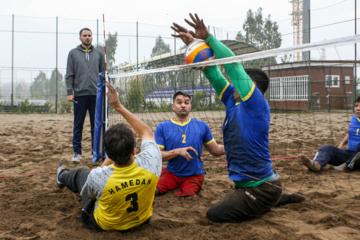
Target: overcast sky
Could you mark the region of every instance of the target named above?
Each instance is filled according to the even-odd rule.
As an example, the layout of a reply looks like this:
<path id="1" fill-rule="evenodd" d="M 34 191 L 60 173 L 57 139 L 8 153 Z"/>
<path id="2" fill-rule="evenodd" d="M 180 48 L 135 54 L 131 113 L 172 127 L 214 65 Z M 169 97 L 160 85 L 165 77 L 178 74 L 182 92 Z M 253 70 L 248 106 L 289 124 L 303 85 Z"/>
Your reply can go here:
<path id="1" fill-rule="evenodd" d="M 241 28 L 242 23 L 246 16 L 246 12 L 250 9 L 255 10 L 262 6 L 265 17 L 270 13 L 273 20 L 278 22 L 282 25 L 287 26 L 291 28 L 290 18 L 290 14 L 292 10 L 292 4 L 287 0 L 253 0 L 249 1 L 241 0 L 225 0 L 221 1 L 215 0 L 171 0 L 147 0 L 115 1 L 104 0 L 100 1 L 90 0 L 85 1 L 79 0 L 63 0 L 59 1 L 41 0 L 0 0 L 1 5 L 0 14 L 7 15 L 13 14 L 26 16 L 49 17 L 57 16 L 61 18 L 86 19 L 102 19 L 102 14 L 105 14 L 106 19 L 110 21 L 127 22 L 138 22 L 168 26 L 174 21 L 180 22 L 187 16 L 189 12 L 195 12 L 205 19 L 207 24 L 214 26 L 230 28 Z M 329 22 L 337 18 L 336 15 L 341 15 L 354 16 L 354 0 L 311 0 L 311 9 L 319 14 L 330 14 L 322 17 Z"/>
<path id="2" fill-rule="evenodd" d="M 76 32 L 83 27 L 88 26 L 95 32 L 97 27 L 96 20 L 99 19 L 99 32 L 101 36 L 98 42 L 103 43 L 103 31 L 102 14 L 105 14 L 105 26 L 106 32 L 119 32 L 118 47 L 116 58 L 116 63 L 136 61 L 136 39 L 132 36 L 136 34 L 136 22 L 139 22 L 139 33 L 142 37 L 139 42 L 139 60 L 149 59 L 156 36 L 161 35 L 173 50 L 173 40 L 170 35 L 172 32 L 169 27 L 174 22 L 185 24 L 183 19 L 188 17 L 188 13 L 198 13 L 211 28 L 212 32 L 216 31 L 217 37 L 221 39 L 233 39 L 237 31 L 242 30 L 242 25 L 249 9 L 256 11 L 260 6 L 263 10 L 263 17 L 271 16 L 271 20 L 278 22 L 279 30 L 283 36 L 283 47 L 291 46 L 293 42 L 291 19 L 292 4 L 287 0 L 215 0 L 178 0 L 147 0 L 113 1 L 105 0 L 99 1 L 63 0 L 59 1 L 45 0 L 0 0 L 0 44 L 3 50 L 0 60 L 0 67 L 11 67 L 11 32 L 12 26 L 11 15 L 15 14 L 15 66 L 22 68 L 54 68 L 56 62 L 55 58 L 56 42 L 55 36 L 56 16 L 59 18 L 58 61 L 59 68 L 65 69 L 67 55 L 70 50 L 80 43 Z M 311 41 L 315 42 L 354 34 L 354 0 L 311 0 Z M 180 42 L 177 42 L 176 48 L 180 48 Z M 94 43 L 98 40 L 94 37 Z"/>

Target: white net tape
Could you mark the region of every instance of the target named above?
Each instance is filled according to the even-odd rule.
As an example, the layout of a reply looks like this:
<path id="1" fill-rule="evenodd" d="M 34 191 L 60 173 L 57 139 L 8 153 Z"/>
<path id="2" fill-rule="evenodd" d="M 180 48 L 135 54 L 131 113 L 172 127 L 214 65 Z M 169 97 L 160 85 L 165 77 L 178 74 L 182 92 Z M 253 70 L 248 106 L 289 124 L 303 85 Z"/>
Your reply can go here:
<path id="1" fill-rule="evenodd" d="M 288 47 L 268 50 L 231 57 L 228 58 L 216 59 L 209 61 L 190 64 L 172 66 L 154 69 L 147 70 L 143 70 L 136 72 L 122 73 L 116 74 L 112 74 L 110 78 L 117 78 L 128 77 L 146 74 L 155 73 L 167 72 L 172 71 L 178 71 L 184 69 L 186 69 L 203 66 L 219 65 L 231 63 L 244 61 L 248 61 L 282 55 L 295 52 L 304 52 L 318 49 L 323 48 L 336 47 L 348 45 L 353 44 L 360 42 L 360 35 L 353 35 L 350 36 L 328 40 L 311 43 Z"/>

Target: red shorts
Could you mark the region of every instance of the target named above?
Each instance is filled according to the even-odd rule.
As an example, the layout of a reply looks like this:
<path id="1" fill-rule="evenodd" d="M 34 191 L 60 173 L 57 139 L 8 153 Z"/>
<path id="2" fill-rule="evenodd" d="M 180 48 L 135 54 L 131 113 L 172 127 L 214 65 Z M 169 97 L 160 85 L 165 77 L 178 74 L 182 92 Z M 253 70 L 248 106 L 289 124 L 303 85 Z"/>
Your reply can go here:
<path id="1" fill-rule="evenodd" d="M 177 188 L 181 189 L 174 195 L 181 196 L 190 196 L 194 195 L 199 191 L 203 188 L 202 187 L 204 180 L 204 175 L 197 175 L 185 177 L 184 178 L 178 177 L 169 171 L 165 169 L 163 169 L 159 180 L 157 184 L 157 189 L 159 190 L 160 194 L 162 194 L 175 189 Z"/>

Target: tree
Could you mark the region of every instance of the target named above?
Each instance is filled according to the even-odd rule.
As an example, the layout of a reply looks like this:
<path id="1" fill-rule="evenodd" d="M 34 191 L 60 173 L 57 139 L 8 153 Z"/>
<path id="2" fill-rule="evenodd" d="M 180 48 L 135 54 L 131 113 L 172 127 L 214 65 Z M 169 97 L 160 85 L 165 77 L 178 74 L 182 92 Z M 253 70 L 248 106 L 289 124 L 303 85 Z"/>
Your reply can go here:
<path id="1" fill-rule="evenodd" d="M 28 86 L 26 82 L 24 81 L 22 81 L 16 85 L 15 89 L 15 93 L 18 98 L 26 98 L 28 94 Z"/>
<path id="2" fill-rule="evenodd" d="M 291 54 L 287 55 L 289 54 L 287 54 L 283 55 L 280 59 L 281 63 L 287 63 L 291 62 L 291 61 L 293 57 L 293 55 Z"/>
<path id="3" fill-rule="evenodd" d="M 49 100 L 51 99 L 55 99 L 56 93 L 56 69 L 54 69 L 51 74 L 51 76 L 49 82 L 49 87 L 48 85 L 49 91 Z M 63 82 L 63 76 L 58 70 L 57 73 L 57 79 L 58 95 L 60 100 L 61 96 L 66 96 L 67 94 L 66 89 L 66 85 L 64 80 Z"/>
<path id="4" fill-rule="evenodd" d="M 156 40 L 155 45 L 152 50 L 151 58 L 152 57 L 153 57 L 163 54 L 171 52 L 170 45 L 165 43 L 162 39 L 160 35 Z"/>
<path id="5" fill-rule="evenodd" d="M 243 25 L 244 34 L 240 31 L 237 33 L 236 40 L 243 41 L 246 43 L 253 45 L 262 50 L 266 50 L 280 47 L 282 40 L 281 33 L 278 31 L 279 27 L 277 23 L 271 21 L 271 15 L 267 15 L 269 16 L 263 20 L 262 9 L 261 6 L 255 13 L 250 9 L 248 10 L 246 19 Z"/>
<path id="6" fill-rule="evenodd" d="M 33 97 L 38 98 L 43 97 L 48 94 L 46 87 L 48 80 L 45 73 L 41 71 L 40 72 L 36 78 L 35 76 L 34 82 L 31 83 L 30 90 L 31 97 Z"/>
<path id="7" fill-rule="evenodd" d="M 45 73 L 41 71 L 40 72 L 36 78 L 35 76 L 34 82 L 31 83 L 30 90 L 31 97 L 36 98 L 44 98 L 48 100 L 53 100 L 55 99 L 56 91 L 56 70 L 55 68 L 52 72 L 51 77 L 52 78 L 48 79 Z M 59 96 L 66 95 L 66 90 L 65 81 L 61 81 L 63 80 L 63 75 L 58 71 L 57 77 L 58 81 L 58 92 Z"/>
<path id="8" fill-rule="evenodd" d="M 106 58 L 107 62 L 108 70 L 112 69 L 115 63 L 115 57 L 117 45 L 117 38 L 118 34 L 116 31 L 115 34 L 108 33 L 108 39 L 105 40 L 106 46 Z M 100 44 L 96 47 L 104 53 L 104 45 Z"/>
<path id="9" fill-rule="evenodd" d="M 135 111 L 133 110 L 138 111 L 140 106 L 144 103 L 145 99 L 145 97 L 142 91 L 141 84 L 141 82 L 137 83 L 139 82 L 137 80 L 133 80 L 131 81 L 130 82 L 130 88 L 127 94 L 126 99 L 127 105 L 129 109 L 130 110 Z"/>

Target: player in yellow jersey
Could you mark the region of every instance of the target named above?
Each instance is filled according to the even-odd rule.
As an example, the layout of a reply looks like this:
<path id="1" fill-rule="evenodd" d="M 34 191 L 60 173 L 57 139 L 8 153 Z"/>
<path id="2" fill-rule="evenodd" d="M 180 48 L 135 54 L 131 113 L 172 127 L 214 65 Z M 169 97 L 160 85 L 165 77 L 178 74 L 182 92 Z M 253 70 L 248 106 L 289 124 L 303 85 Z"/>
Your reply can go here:
<path id="1" fill-rule="evenodd" d="M 61 188 L 66 187 L 75 193 L 80 192 L 83 201 L 82 218 L 87 227 L 98 231 L 111 230 L 126 230 L 149 222 L 153 212 L 153 203 L 155 190 L 161 171 L 162 161 L 160 149 L 155 142 L 155 138 L 151 129 L 143 122 L 130 112 L 121 104 L 117 95 L 113 87 L 107 82 L 105 82 L 110 92 L 108 95 L 110 105 L 124 117 L 142 139 L 141 152 L 136 155 L 136 149 L 135 138 L 132 130 L 124 124 L 117 124 L 109 128 L 104 135 L 104 144 L 107 155 L 107 162 L 112 163 L 111 165 L 97 168 L 91 171 L 86 167 L 75 168 L 69 171 L 64 163 L 60 163 L 57 176 L 57 185 Z"/>

